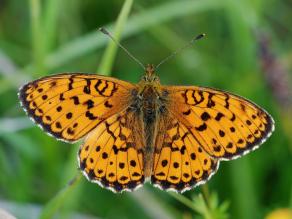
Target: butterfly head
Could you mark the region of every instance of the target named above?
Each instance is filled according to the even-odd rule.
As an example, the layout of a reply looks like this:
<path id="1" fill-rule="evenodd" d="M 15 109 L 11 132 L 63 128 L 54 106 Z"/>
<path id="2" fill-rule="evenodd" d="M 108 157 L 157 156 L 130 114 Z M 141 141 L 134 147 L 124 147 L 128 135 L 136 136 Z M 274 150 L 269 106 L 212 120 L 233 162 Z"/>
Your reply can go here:
<path id="1" fill-rule="evenodd" d="M 145 83 L 161 83 L 159 82 L 159 78 L 155 73 L 155 68 L 153 64 L 148 64 L 145 69 L 145 75 L 143 75 L 142 80 Z"/>

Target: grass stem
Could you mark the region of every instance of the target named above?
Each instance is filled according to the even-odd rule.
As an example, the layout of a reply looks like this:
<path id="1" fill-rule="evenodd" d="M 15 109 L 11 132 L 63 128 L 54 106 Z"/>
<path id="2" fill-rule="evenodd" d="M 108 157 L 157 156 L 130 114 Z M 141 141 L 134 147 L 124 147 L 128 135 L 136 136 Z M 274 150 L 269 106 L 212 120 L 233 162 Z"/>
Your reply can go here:
<path id="1" fill-rule="evenodd" d="M 111 41 L 108 47 L 107 47 L 97 71 L 100 74 L 108 75 L 111 71 L 113 64 L 117 51 L 118 48 L 115 42 Z M 130 13 L 133 2 L 133 0 L 125 0 L 124 4 L 120 13 L 117 20 L 114 31 L 113 35 L 115 36 L 115 40 L 119 42 L 121 35 Z"/>
<path id="2" fill-rule="evenodd" d="M 33 53 L 36 70 L 38 73 L 44 72 L 44 56 L 45 58 L 43 43 L 43 35 L 41 17 L 41 4 L 40 0 L 30 0 L 30 9 L 31 29 L 32 39 Z"/>

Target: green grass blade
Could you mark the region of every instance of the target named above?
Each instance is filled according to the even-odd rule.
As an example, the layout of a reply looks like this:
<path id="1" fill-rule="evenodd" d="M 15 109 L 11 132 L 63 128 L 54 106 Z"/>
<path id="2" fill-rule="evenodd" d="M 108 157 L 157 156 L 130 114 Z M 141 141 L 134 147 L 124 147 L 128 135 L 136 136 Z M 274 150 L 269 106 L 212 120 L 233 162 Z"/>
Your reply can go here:
<path id="1" fill-rule="evenodd" d="M 57 193 L 57 195 L 47 203 L 42 212 L 41 211 L 40 219 L 46 219 L 53 218 L 53 217 L 55 214 L 68 198 L 71 194 L 75 188 L 79 183 L 81 179 L 81 173 L 79 173 L 67 186 Z"/>
<path id="2" fill-rule="evenodd" d="M 235 201 L 234 204 L 235 204 L 237 208 L 238 218 L 253 218 L 259 208 L 258 205 L 258 198 L 257 193 L 254 189 L 254 185 L 251 172 L 251 168 L 247 159 L 245 158 L 246 159 L 235 162 L 231 165 L 231 177 L 233 189 L 233 193 Z"/>
<path id="3" fill-rule="evenodd" d="M 37 73 L 38 72 L 43 72 L 44 70 L 44 51 L 42 33 L 43 35 L 41 20 L 41 4 L 40 0 L 30 0 L 30 13 L 32 37 L 33 52 L 34 56 L 34 61 Z"/>
<path id="4" fill-rule="evenodd" d="M 104 54 L 103 55 L 102 60 L 99 67 L 98 68 L 97 72 L 101 74 L 108 75 L 110 73 L 117 51 L 118 48 L 115 42 L 111 41 Z M 115 35 L 114 36 L 118 43 L 120 40 L 121 35 L 129 15 L 133 2 L 133 0 L 126 0 L 118 17 L 118 18 L 113 35 Z"/>
<path id="5" fill-rule="evenodd" d="M 46 52 L 48 52 L 52 49 L 56 35 L 57 31 L 56 32 L 57 22 L 59 17 L 59 13 L 61 8 L 60 4 L 62 3 L 58 0 L 52 0 L 44 2 L 46 3 L 44 9 L 45 9 L 44 14 L 44 31 L 46 38 L 44 48 L 45 46 Z"/>

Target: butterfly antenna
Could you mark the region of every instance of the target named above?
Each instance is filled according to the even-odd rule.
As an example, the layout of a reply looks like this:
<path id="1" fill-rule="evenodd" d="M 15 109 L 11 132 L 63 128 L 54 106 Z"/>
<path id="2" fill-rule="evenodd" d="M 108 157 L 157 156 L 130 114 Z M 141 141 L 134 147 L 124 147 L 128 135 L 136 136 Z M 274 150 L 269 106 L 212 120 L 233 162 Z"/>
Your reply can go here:
<path id="1" fill-rule="evenodd" d="M 146 69 L 144 65 L 143 65 L 141 61 L 140 61 L 134 56 L 123 46 L 114 38 L 110 32 L 105 29 L 106 28 L 101 27 L 100 29 L 99 27 L 99 31 L 111 38 L 113 42 L 114 42 L 127 53 L 128 56 L 130 57 L 143 68 L 144 71 Z"/>
<path id="2" fill-rule="evenodd" d="M 161 61 L 157 66 L 156 64 L 155 70 L 157 70 L 162 64 L 166 62 L 170 59 L 172 58 L 185 49 L 189 47 L 196 41 L 201 39 L 207 35 L 203 33 L 204 34 L 200 34 L 193 38 L 185 45 L 174 52 L 172 53 Z"/>

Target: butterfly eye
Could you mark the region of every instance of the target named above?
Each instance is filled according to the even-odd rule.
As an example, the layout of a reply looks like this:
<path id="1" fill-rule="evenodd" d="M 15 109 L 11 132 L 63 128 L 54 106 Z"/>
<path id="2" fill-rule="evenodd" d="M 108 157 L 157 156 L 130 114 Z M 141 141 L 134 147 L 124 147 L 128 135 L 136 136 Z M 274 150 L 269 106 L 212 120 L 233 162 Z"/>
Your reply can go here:
<path id="1" fill-rule="evenodd" d="M 170 93 L 166 90 L 163 90 L 162 93 L 163 98 L 164 97 L 168 95 Z"/>

